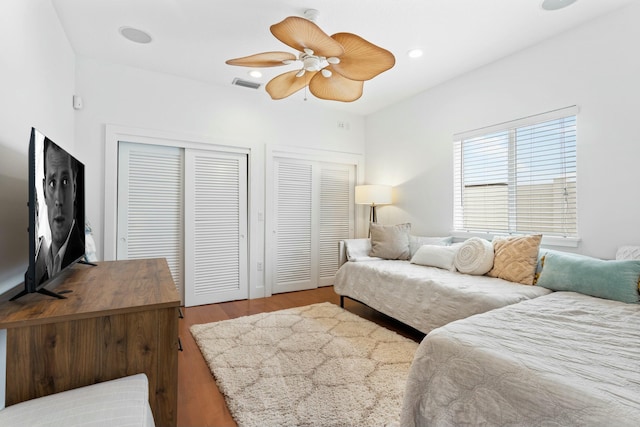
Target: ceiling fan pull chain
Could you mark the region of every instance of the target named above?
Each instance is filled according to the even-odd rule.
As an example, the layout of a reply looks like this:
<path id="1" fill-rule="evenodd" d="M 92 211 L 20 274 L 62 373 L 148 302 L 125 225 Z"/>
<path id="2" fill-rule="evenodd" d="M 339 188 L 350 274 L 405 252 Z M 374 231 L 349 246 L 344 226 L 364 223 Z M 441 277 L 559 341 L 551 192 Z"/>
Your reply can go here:
<path id="1" fill-rule="evenodd" d="M 307 81 L 304 87 L 304 101 L 307 101 L 307 91 L 308 85 L 310 81 L 310 79 L 308 75 L 307 75 L 306 79 Z"/>

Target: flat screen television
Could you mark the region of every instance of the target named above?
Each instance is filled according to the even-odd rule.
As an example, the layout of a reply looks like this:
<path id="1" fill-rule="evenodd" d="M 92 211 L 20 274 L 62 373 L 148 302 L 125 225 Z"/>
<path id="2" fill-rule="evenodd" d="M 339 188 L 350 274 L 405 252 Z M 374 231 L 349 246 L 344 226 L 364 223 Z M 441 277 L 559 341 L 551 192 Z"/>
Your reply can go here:
<path id="1" fill-rule="evenodd" d="M 35 128 L 32 128 L 29 145 L 28 211 L 29 219 L 29 265 L 25 275 L 24 290 L 11 299 L 16 299 L 29 293 L 38 292 L 59 298 L 65 297 L 43 287 L 77 262 L 83 260 L 85 255 L 85 234 L 84 230 L 85 218 L 84 165 L 69 153 Z"/>

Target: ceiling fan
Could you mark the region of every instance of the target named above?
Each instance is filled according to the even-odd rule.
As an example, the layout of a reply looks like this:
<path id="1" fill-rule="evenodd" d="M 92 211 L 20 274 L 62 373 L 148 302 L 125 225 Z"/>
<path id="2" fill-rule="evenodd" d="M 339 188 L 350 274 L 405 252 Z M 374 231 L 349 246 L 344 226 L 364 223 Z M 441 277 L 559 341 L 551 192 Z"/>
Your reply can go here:
<path id="1" fill-rule="evenodd" d="M 395 58 L 391 52 L 377 46 L 354 34 L 342 32 L 329 36 L 325 33 L 313 22 L 319 13 L 311 8 L 305 12 L 305 18 L 291 16 L 270 27 L 271 32 L 279 41 L 300 52 L 297 56 L 292 53 L 279 51 L 268 52 L 227 60 L 228 65 L 252 67 L 272 67 L 286 65 L 299 61 L 303 64 L 300 69 L 283 73 L 270 80 L 265 87 L 272 99 L 283 99 L 308 86 L 311 93 L 321 99 L 351 102 L 361 98 L 363 91 L 364 82 L 395 66 Z"/>

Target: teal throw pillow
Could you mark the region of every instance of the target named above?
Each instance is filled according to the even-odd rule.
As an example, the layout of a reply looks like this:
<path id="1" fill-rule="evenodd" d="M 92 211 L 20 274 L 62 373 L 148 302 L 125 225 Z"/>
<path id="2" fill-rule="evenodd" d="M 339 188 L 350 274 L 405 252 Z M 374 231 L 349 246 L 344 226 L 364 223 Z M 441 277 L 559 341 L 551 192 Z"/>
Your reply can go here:
<path id="1" fill-rule="evenodd" d="M 557 291 L 571 291 L 602 298 L 629 303 L 639 303 L 638 282 L 640 275 L 640 260 L 626 260 L 622 261 L 604 260 L 573 254 L 562 254 L 555 251 L 545 254 L 543 267 L 536 285 Z"/>

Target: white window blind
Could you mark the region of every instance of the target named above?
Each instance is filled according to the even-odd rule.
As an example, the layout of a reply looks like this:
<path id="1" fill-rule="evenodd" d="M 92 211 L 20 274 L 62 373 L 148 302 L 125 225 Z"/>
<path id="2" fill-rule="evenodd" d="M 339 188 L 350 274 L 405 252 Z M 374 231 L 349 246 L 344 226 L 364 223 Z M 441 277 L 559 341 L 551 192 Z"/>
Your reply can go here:
<path id="1" fill-rule="evenodd" d="M 481 232 L 496 234 L 519 234 L 540 233 L 546 236 L 577 237 L 576 192 L 577 179 L 576 150 L 576 107 L 570 107 L 454 136 L 454 231 Z"/>

